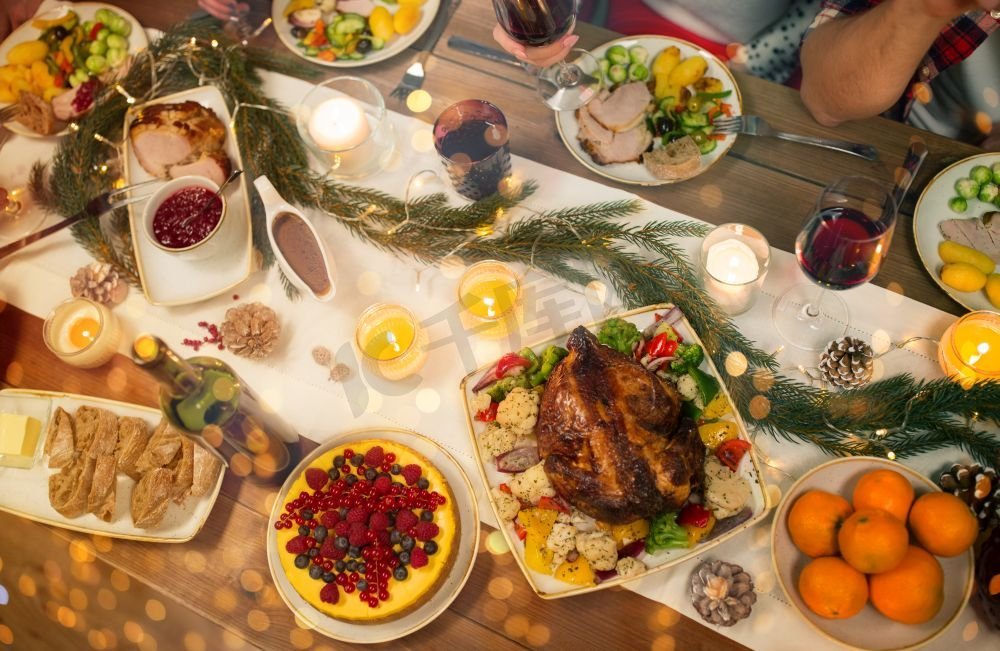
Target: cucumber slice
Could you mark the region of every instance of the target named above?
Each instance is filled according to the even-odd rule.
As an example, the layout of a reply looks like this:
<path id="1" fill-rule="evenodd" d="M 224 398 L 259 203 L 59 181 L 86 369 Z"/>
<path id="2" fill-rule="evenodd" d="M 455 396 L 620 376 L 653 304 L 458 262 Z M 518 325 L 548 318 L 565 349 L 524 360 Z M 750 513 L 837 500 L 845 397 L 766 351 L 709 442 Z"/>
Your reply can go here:
<path id="1" fill-rule="evenodd" d="M 714 151 L 718 144 L 716 140 L 706 137 L 698 146 L 699 150 L 702 155 L 706 155 Z"/>
<path id="2" fill-rule="evenodd" d="M 342 35 L 350 35 L 362 31 L 366 28 L 367 22 L 366 18 L 359 14 L 353 13 L 343 14 L 342 20 L 335 25 L 336 33 Z"/>

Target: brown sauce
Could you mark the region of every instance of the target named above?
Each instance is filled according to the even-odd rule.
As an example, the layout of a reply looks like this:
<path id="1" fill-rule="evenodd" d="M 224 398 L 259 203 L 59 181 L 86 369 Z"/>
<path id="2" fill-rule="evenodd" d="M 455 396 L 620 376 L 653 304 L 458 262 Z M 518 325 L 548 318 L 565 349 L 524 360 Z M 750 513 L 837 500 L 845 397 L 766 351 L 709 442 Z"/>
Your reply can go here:
<path id="1" fill-rule="evenodd" d="M 316 295 L 323 295 L 330 289 L 331 285 L 322 251 L 312 231 L 302 218 L 292 213 L 285 212 L 277 215 L 272 226 L 275 241 L 283 256 L 293 270 Z"/>

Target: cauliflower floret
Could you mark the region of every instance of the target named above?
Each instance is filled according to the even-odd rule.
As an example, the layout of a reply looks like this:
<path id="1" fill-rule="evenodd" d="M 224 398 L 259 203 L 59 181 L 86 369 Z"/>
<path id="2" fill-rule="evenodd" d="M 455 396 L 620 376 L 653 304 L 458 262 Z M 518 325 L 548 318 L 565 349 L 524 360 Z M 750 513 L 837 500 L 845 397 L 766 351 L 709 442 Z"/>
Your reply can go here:
<path id="1" fill-rule="evenodd" d="M 690 375 L 684 374 L 679 377 L 676 383 L 677 390 L 685 401 L 692 401 L 697 408 L 701 409 L 705 407 L 701 394 L 695 381 Z"/>
<path id="2" fill-rule="evenodd" d="M 516 498 L 509 494 L 497 488 L 492 488 L 491 493 L 497 508 L 497 513 L 501 521 L 505 521 L 514 519 L 520 511 L 520 504 Z"/>
<path id="3" fill-rule="evenodd" d="M 627 556 L 618 560 L 615 567 L 618 575 L 622 577 L 629 577 L 641 575 L 647 569 L 644 563 L 632 557 Z"/>
<path id="4" fill-rule="evenodd" d="M 543 497 L 554 497 L 556 493 L 544 472 L 543 463 L 541 462 L 514 476 L 509 483 L 513 496 L 522 502 L 534 505 Z"/>
<path id="5" fill-rule="evenodd" d="M 470 403 L 471 410 L 474 415 L 484 410 L 488 409 L 492 401 L 491 396 L 484 391 L 474 395 Z"/>
<path id="6" fill-rule="evenodd" d="M 748 503 L 750 496 L 750 485 L 745 478 L 734 473 L 720 462 L 716 457 L 710 456 L 705 463 L 705 497 L 709 507 L 717 519 L 722 519 L 736 514 Z"/>
<path id="7" fill-rule="evenodd" d="M 485 431 L 480 434 L 479 439 L 481 448 L 487 457 L 494 457 L 512 450 L 515 446 L 518 438 L 517 434 L 505 427 L 502 427 L 492 422 L 488 424 Z"/>
<path id="8" fill-rule="evenodd" d="M 579 533 L 576 537 L 576 548 L 588 561 L 594 570 L 610 570 L 615 568 L 618 559 L 616 543 L 612 537 L 606 533 L 598 531 L 599 532 Z"/>
<path id="9" fill-rule="evenodd" d="M 550 534 L 546 542 L 546 547 L 556 554 L 564 557 L 576 549 L 576 540 L 577 530 L 571 525 L 558 522 L 554 524 Z"/>
<path id="10" fill-rule="evenodd" d="M 525 388 L 518 387 L 512 390 L 499 405 L 497 412 L 496 422 L 522 436 L 527 436 L 533 432 L 537 419 L 539 408 L 540 397 L 538 393 Z"/>

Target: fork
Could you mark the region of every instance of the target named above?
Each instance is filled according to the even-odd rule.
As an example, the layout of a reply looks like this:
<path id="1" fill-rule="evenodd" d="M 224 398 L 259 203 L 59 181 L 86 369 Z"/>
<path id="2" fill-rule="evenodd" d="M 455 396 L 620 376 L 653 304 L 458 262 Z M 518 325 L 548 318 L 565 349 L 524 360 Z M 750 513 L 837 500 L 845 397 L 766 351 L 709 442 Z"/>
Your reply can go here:
<path id="1" fill-rule="evenodd" d="M 397 86 L 389 94 L 399 101 L 404 102 L 411 93 L 422 88 L 426 75 L 424 67 L 426 62 L 462 0 L 449 0 L 446 6 L 441 8 L 441 15 L 436 18 L 437 22 L 432 26 L 421 47 L 421 51 L 414 57 Z"/>
<path id="2" fill-rule="evenodd" d="M 4 108 L 0 109 L 0 126 L 1 126 L 14 119 L 20 112 L 21 107 L 20 104 L 12 104 Z"/>
<path id="3" fill-rule="evenodd" d="M 9 141 L 13 134 L 12 132 L 4 127 L 2 123 L 0 123 L 0 149 L 2 149 L 8 141 Z"/>
<path id="4" fill-rule="evenodd" d="M 872 161 L 877 160 L 878 153 L 875 147 L 845 141 L 831 140 L 802 135 L 786 133 L 774 130 L 764 119 L 757 116 L 744 115 L 740 116 L 716 118 L 713 122 L 714 132 L 722 135 L 739 134 L 773 137 L 784 140 L 821 147 L 853 155 Z"/>

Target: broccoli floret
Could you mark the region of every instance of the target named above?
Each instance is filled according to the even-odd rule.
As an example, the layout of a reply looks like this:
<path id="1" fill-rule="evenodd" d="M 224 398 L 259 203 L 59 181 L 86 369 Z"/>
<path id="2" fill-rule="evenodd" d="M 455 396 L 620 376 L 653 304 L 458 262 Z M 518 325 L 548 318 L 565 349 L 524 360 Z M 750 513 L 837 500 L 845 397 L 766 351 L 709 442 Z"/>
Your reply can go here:
<path id="1" fill-rule="evenodd" d="M 531 386 L 538 386 L 545 382 L 560 360 L 568 355 L 568 350 L 553 345 L 546 348 L 542 355 L 539 368 L 531 374 Z"/>
<path id="2" fill-rule="evenodd" d="M 498 403 L 502 402 L 509 392 L 518 387 L 525 388 L 530 387 L 528 374 L 523 373 L 522 374 L 506 377 L 499 380 L 487 389 L 486 393 L 490 396 L 492 400 Z"/>
<path id="3" fill-rule="evenodd" d="M 634 324 L 628 322 L 618 318 L 612 318 L 604 323 L 598 333 L 598 341 L 603 344 L 612 348 L 624 354 L 628 355 L 632 353 L 634 344 L 641 340 L 642 334 Z"/>
<path id="4" fill-rule="evenodd" d="M 677 512 L 666 512 L 655 517 L 650 524 L 650 530 L 646 539 L 645 552 L 652 554 L 664 549 L 677 548 L 685 548 L 689 547 L 687 530 L 676 522 L 678 514 Z"/>
<path id="5" fill-rule="evenodd" d="M 701 346 L 697 344 L 680 344 L 675 353 L 675 359 L 671 363 L 671 369 L 676 372 L 681 373 L 689 372 L 693 368 L 697 368 L 704 359 L 704 352 Z"/>

